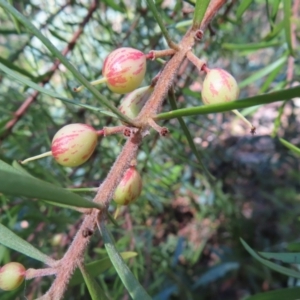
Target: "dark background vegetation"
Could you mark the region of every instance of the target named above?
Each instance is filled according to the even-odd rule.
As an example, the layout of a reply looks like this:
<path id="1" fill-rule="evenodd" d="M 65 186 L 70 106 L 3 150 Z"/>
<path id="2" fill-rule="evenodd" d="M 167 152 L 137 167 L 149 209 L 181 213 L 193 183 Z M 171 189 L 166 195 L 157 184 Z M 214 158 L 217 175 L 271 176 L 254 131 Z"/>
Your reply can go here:
<path id="1" fill-rule="evenodd" d="M 163 123 L 171 130 L 170 138 L 160 138 L 153 132 L 145 139 L 138 157 L 138 168 L 142 173 L 144 188 L 141 196 L 137 202 L 123 209 L 118 219 L 121 228 L 111 226 L 119 251 L 137 251 L 138 256 L 128 261 L 131 270 L 154 299 L 242 299 L 259 292 L 299 285 L 297 280 L 272 271 L 253 259 L 244 249 L 240 242 L 240 236 L 255 250 L 272 252 L 300 250 L 299 222 L 300 206 L 300 160 L 278 141 L 278 137 L 283 137 L 295 145 L 300 145 L 300 98 L 284 103 L 280 102 L 243 110 L 258 129 L 253 137 L 246 126 L 231 113 L 186 117 L 185 121 L 208 168 L 218 179 L 215 185 L 210 185 L 197 162 L 176 119 Z M 284 29 L 273 35 L 274 29 L 283 19 L 282 1 L 257 1 L 250 5 L 241 17 L 237 18 L 237 10 L 243 1 L 229 1 L 213 21 L 202 42 L 196 46 L 195 53 L 201 58 L 206 59 L 210 67 L 221 67 L 233 74 L 241 85 L 241 98 L 298 85 L 300 80 L 299 53 L 299 11 L 292 11 L 292 31 L 295 59 L 288 55 Z M 92 15 L 86 17 L 93 1 L 28 0 L 13 2 L 16 8 L 32 21 L 62 52 L 66 46 L 68 60 L 91 80 L 99 78 L 104 58 L 114 49 L 123 46 L 133 47 L 145 52 L 167 48 L 154 18 L 144 1 L 100 1 Z M 49 150 L 52 137 L 59 128 L 68 123 L 86 123 L 100 129 L 104 126 L 120 124 L 115 120 L 100 113 L 67 104 L 31 89 L 15 81 L 0 71 L 0 159 L 11 163 Z M 23 75 L 66 97 L 79 99 L 82 103 L 100 106 L 87 90 L 75 95 L 72 89 L 79 84 L 61 64 L 54 67 L 55 59 L 40 42 L 0 8 L 0 62 Z M 0 195 L 0 222 L 47 254 L 59 259 L 69 245 L 82 219 L 79 213 L 19 197 Z M 25 167 L 32 175 L 64 187 L 97 187 L 104 178 L 121 149 L 124 139 L 120 136 L 111 136 L 100 140 L 96 151 L 90 160 L 81 167 L 71 169 L 59 166 L 51 157 L 30 163 Z M 176 79 L 176 94 L 179 108 L 201 105 L 201 85 L 204 78 L 193 65 L 185 60 Z M 174 41 L 179 41 L 188 27 L 181 23 L 192 19 L 193 1 L 156 1 L 156 3 Z M 33 299 L 45 292 L 51 282 L 51 278 L 39 278 L 28 282 L 15 293 L 0 293 L 0 299 Z M 111 299 L 128 299 L 128 295 L 112 267 L 97 278 Z M 21 262 L 27 267 L 40 268 L 42 264 L 0 245 L 0 265 L 13 260 Z M 95 234 L 86 257 L 87 262 L 106 256 L 100 234 Z M 86 288 L 80 285 L 68 289 L 66 299 L 88 299 Z M 162 66 L 158 61 L 149 61 L 144 85 L 149 84 Z M 122 96 L 112 94 L 104 85 L 98 89 L 117 106 Z M 273 42 L 271 47 L 252 50 L 246 43 Z M 162 110 L 169 111 L 170 107 L 167 100 Z M 56 246 L 53 240 L 54 236 L 62 238 Z M 81 25 L 85 27 L 82 34 L 77 34 Z M 92 199 L 94 193 L 87 193 L 85 197 Z M 272 14 L 280 3 L 276 16 Z M 241 49 L 232 44 L 245 45 Z M 111 212 L 116 209 L 112 203 Z"/>

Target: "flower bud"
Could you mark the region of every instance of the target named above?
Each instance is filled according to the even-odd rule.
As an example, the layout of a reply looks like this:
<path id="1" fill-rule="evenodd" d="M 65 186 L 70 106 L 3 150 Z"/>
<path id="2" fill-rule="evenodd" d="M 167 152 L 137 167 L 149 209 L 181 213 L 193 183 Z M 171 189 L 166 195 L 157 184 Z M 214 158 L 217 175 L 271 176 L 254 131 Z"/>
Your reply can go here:
<path id="1" fill-rule="evenodd" d="M 223 103 L 233 101 L 238 99 L 239 93 L 239 88 L 237 83 L 234 77 L 230 74 L 224 70 L 219 68 L 214 69 L 207 69 L 207 74 L 203 83 L 202 92 L 202 99 L 205 104 L 212 104 Z"/>
<path id="2" fill-rule="evenodd" d="M 234 77 L 230 74 L 224 70 L 219 68 L 213 69 L 204 68 L 207 74 L 203 83 L 202 92 L 202 99 L 205 104 L 215 104 L 228 102 L 233 101 L 238 99 L 239 93 L 239 88 L 237 83 Z M 237 109 L 231 110 L 250 127 L 250 133 L 253 134 L 255 133 L 256 129 Z"/>
<path id="3" fill-rule="evenodd" d="M 127 205 L 133 202 L 140 196 L 142 189 L 142 179 L 139 173 L 134 166 L 130 166 L 125 172 L 123 177 L 121 181 L 117 187 L 113 198 L 116 203 L 120 205 Z"/>
<path id="4" fill-rule="evenodd" d="M 78 166 L 82 164 L 88 160 L 94 151 L 96 146 L 98 136 L 102 131 L 97 132 L 94 128 L 90 126 L 85 124 L 76 123 L 74 124 L 70 124 L 63 127 L 56 133 L 52 141 L 51 150 L 45 153 L 32 157 L 25 159 L 20 163 L 24 164 L 30 161 L 52 155 L 57 162 L 63 166 L 72 167 Z"/>
<path id="5" fill-rule="evenodd" d="M 4 290 L 5 291 L 11 291 L 18 288 L 22 283 L 24 280 L 26 274 L 26 270 L 24 266 L 22 264 L 15 262 L 10 262 L 2 267 L 1 269 L 0 267 L 0 289 Z"/>
<path id="6" fill-rule="evenodd" d="M 153 86 L 146 86 L 137 89 L 130 93 L 125 96 L 121 101 L 121 105 L 119 106 L 119 110 L 125 115 L 130 118 L 134 119 L 138 115 L 140 111 L 147 101 L 153 90 Z"/>
<path id="7" fill-rule="evenodd" d="M 88 160 L 94 151 L 96 146 L 98 136 L 96 130 L 92 127 L 85 124 L 76 123 L 67 125 L 60 129 L 55 135 L 52 141 L 51 151 L 54 158 L 58 163 L 64 166 L 73 167 L 78 166 L 82 164 Z"/>
<path id="8" fill-rule="evenodd" d="M 104 62 L 102 72 L 103 76 L 106 78 L 106 82 L 110 90 L 116 93 L 123 94 L 131 92 L 138 88 L 144 78 L 146 70 L 146 58 L 145 54 L 138 50 L 131 48 L 124 47 L 115 50 L 108 55 Z"/>

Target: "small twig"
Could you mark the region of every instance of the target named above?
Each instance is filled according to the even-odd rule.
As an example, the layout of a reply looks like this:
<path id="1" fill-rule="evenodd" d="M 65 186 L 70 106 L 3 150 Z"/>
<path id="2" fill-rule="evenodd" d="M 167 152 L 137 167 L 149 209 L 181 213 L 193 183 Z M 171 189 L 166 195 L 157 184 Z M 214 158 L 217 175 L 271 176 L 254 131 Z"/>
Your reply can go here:
<path id="1" fill-rule="evenodd" d="M 196 66 L 200 73 L 202 71 L 204 66 L 206 66 L 206 62 L 205 61 L 198 58 L 193 52 L 189 51 L 188 53 L 187 51 L 187 58 Z"/>

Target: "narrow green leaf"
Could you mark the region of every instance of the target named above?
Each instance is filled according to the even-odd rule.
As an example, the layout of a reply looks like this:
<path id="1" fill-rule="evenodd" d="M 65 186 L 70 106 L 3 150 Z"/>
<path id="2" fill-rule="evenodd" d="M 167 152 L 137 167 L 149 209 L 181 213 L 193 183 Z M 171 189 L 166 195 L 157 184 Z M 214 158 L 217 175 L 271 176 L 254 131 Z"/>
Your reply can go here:
<path id="1" fill-rule="evenodd" d="M 92 300 L 109 300 L 100 286 L 96 281 L 89 273 L 83 264 L 79 264 L 79 267 L 82 275 L 86 284 Z"/>
<path id="2" fill-rule="evenodd" d="M 242 88 L 247 86 L 257 80 L 267 75 L 277 68 L 279 66 L 286 62 L 286 61 L 288 57 L 285 55 L 282 57 L 281 57 L 277 60 L 271 64 L 259 70 L 259 71 L 247 78 L 239 84 L 239 87 Z"/>
<path id="3" fill-rule="evenodd" d="M 267 41 L 272 39 L 278 35 L 284 28 L 284 20 L 282 20 L 282 21 L 275 25 L 272 29 L 272 31 L 267 34 L 267 35 L 262 39 Z"/>
<path id="4" fill-rule="evenodd" d="M 260 89 L 260 93 L 263 93 L 267 91 L 268 89 L 280 72 L 281 71 L 283 70 L 283 65 L 286 63 L 284 62 L 281 64 L 270 73 L 266 79 L 265 79 L 263 84 Z"/>
<path id="5" fill-rule="evenodd" d="M 290 288 L 280 289 L 276 290 L 257 294 L 246 298 L 245 300 L 296 300 L 300 299 L 299 297 L 300 293 L 300 287 L 296 287 L 294 288 Z"/>
<path id="6" fill-rule="evenodd" d="M 281 139 L 279 139 L 282 144 L 289 149 L 298 155 L 300 155 L 300 148 L 299 148 L 285 140 L 286 139 L 279 138 Z"/>
<path id="7" fill-rule="evenodd" d="M 0 57 L 0 63 L 4 65 L 11 70 L 14 70 L 32 79 L 35 77 L 27 71 L 19 67 L 14 64 L 9 60 L 6 59 L 2 57 Z"/>
<path id="8" fill-rule="evenodd" d="M 200 29 L 201 23 L 202 21 L 208 6 L 210 2 L 210 0 L 196 0 L 196 3 L 194 11 L 193 22 L 193 28 L 198 29 Z"/>
<path id="9" fill-rule="evenodd" d="M 262 252 L 258 252 L 261 256 L 267 259 L 270 259 L 279 260 L 285 263 L 296 264 L 300 264 L 300 253 L 278 253 Z"/>
<path id="10" fill-rule="evenodd" d="M 100 260 L 94 261 L 86 265 L 87 270 L 91 276 L 95 277 L 102 273 L 111 267 L 112 265 L 111 261 L 109 257 L 107 257 Z M 70 282 L 70 286 L 74 286 L 79 284 L 83 282 L 83 279 L 81 274 L 79 270 L 76 270 Z M 138 255 L 137 254 L 136 252 L 122 252 L 120 254 L 123 259 L 129 259 Z"/>
<path id="11" fill-rule="evenodd" d="M 227 43 L 223 43 L 222 46 L 223 49 L 232 50 L 246 51 L 264 49 L 262 48 L 275 47 L 281 45 L 282 45 L 282 43 L 277 41 L 274 41 L 270 42 L 266 42 L 242 44 Z"/>
<path id="12" fill-rule="evenodd" d="M 121 7 L 119 3 L 117 3 L 113 0 L 103 0 L 103 2 L 107 4 L 107 5 L 115 10 L 120 12 L 123 13 L 126 11 L 122 8 Z"/>
<path id="13" fill-rule="evenodd" d="M 113 240 L 104 223 L 101 223 L 99 229 L 103 238 L 104 243 L 108 254 L 114 267 L 125 287 L 129 293 L 131 297 L 135 300 L 148 300 L 152 299 L 137 280 L 128 267 L 125 263 L 123 259 L 118 252 L 114 244 Z"/>
<path id="14" fill-rule="evenodd" d="M 189 131 L 189 130 L 184 121 L 181 117 L 179 117 L 177 118 L 183 131 L 185 136 L 192 151 L 196 157 L 198 161 L 201 168 L 207 177 L 212 181 L 216 180 L 215 179 L 215 178 L 209 171 L 204 164 L 202 160 L 202 158 L 203 154 L 198 150 L 197 149 L 193 141 L 193 139 Z M 175 98 L 174 89 L 172 88 L 169 95 L 170 95 L 169 99 L 170 103 L 172 109 L 176 110 L 177 108 L 177 106 Z"/>
<path id="15" fill-rule="evenodd" d="M 81 75 L 78 71 L 58 49 L 54 46 L 50 40 L 43 35 L 41 31 L 34 26 L 30 21 L 5 0 L 0 0 L 0 6 L 6 10 L 12 15 L 21 23 L 41 41 L 48 49 L 52 53 L 54 57 L 58 58 L 63 65 L 72 73 L 74 77 L 94 95 L 96 99 L 100 101 L 100 102 L 111 110 L 122 120 L 129 124 L 132 124 L 132 120 L 127 117 L 123 114 L 105 97 L 93 86 L 87 81 L 85 77 Z"/>
<path id="16" fill-rule="evenodd" d="M 281 0 L 273 0 L 272 3 L 272 5 L 273 3 L 272 8 L 273 6 L 271 16 L 274 20 L 275 19 L 278 11 L 279 6 L 281 2 Z"/>
<path id="17" fill-rule="evenodd" d="M 19 252 L 27 256 L 42 262 L 46 264 L 52 266 L 55 261 L 50 257 L 46 255 L 34 247 L 29 243 L 18 236 L 13 232 L 1 224 L 0 225 L 0 244 L 1 244 L 9 248 Z"/>
<path id="18" fill-rule="evenodd" d="M 260 256 L 241 238 L 240 237 L 241 242 L 245 248 L 253 257 L 264 265 L 273 270 L 282 274 L 300 279 L 300 272 L 278 265 L 265 259 Z"/>
<path id="19" fill-rule="evenodd" d="M 17 80 L 18 81 L 36 90 L 49 96 L 60 100 L 66 103 L 79 106 L 91 110 L 96 111 L 101 113 L 112 117 L 117 118 L 118 117 L 114 114 L 108 111 L 104 111 L 103 109 L 89 105 L 80 103 L 61 96 L 53 91 L 49 90 L 22 76 L 11 70 L 0 62 L 0 69 L 10 76 Z"/>
<path id="20" fill-rule="evenodd" d="M 12 164 L 12 169 L 14 169 L 25 175 L 27 175 L 33 177 L 27 170 L 16 161 L 14 160 Z M 0 169 L 1 167 L 2 165 L 3 167 L 2 161 L 0 161 Z"/>
<path id="21" fill-rule="evenodd" d="M 235 101 L 229 102 L 222 104 L 218 104 L 204 105 L 196 107 L 180 109 L 159 114 L 154 118 L 157 120 L 164 120 L 187 116 L 203 114 L 215 113 L 233 110 L 234 109 L 239 109 L 253 106 L 257 105 L 270 103 L 278 101 L 287 100 L 295 97 L 299 97 L 300 91 L 300 85 L 292 88 L 269 93 L 256 96 Z"/>
<path id="22" fill-rule="evenodd" d="M 283 2 L 284 12 L 284 25 L 286 40 L 289 49 L 290 55 L 294 55 L 293 47 L 292 43 L 291 30 L 291 15 L 292 17 L 291 9 L 292 1 L 288 0 L 284 0 Z"/>
<path id="23" fill-rule="evenodd" d="M 56 31 L 49 28 L 50 29 L 48 29 L 51 34 L 59 40 L 60 40 L 66 43 L 68 42 L 65 38 L 58 34 Z"/>
<path id="24" fill-rule="evenodd" d="M 148 7 L 151 11 L 155 19 L 161 30 L 161 31 L 167 42 L 170 47 L 172 46 L 176 46 L 169 35 L 169 34 L 163 22 L 163 18 L 162 18 L 157 10 L 157 9 L 153 1 L 154 0 L 146 0 L 148 5 Z"/>
<path id="25" fill-rule="evenodd" d="M 243 14 L 247 9 L 253 1 L 254 0 L 243 0 L 240 4 L 238 8 L 237 9 L 236 15 L 237 19 L 241 18 L 241 17 Z"/>
<path id="26" fill-rule="evenodd" d="M 53 202 L 77 207 L 90 208 L 100 208 L 99 205 L 93 202 L 86 200 L 78 195 L 70 192 L 62 188 L 56 186 L 47 182 L 41 180 L 28 175 L 18 170 L 13 168 L 7 164 L 0 160 L 0 192 L 10 195 L 21 196 L 36 198 L 44 200 L 48 200 Z"/>

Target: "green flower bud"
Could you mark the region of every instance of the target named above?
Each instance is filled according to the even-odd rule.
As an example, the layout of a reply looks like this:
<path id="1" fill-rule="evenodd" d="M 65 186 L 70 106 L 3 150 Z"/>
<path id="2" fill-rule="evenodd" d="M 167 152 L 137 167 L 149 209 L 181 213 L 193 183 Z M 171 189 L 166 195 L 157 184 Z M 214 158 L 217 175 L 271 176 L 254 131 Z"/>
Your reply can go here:
<path id="1" fill-rule="evenodd" d="M 55 135 L 52 141 L 51 151 L 54 158 L 58 163 L 64 166 L 71 167 L 79 166 L 88 160 L 94 151 L 97 143 L 98 136 L 96 130 L 92 127 L 85 124 L 70 124 L 65 126 L 58 131 Z"/>
<path id="2" fill-rule="evenodd" d="M 130 118 L 134 119 L 139 113 L 149 98 L 154 88 L 151 86 L 147 86 L 136 89 L 132 92 L 128 94 L 121 100 L 121 105 L 120 103 L 119 109 L 123 114 Z"/>
<path id="3" fill-rule="evenodd" d="M 233 101 L 238 99 L 239 93 L 239 88 L 237 83 L 234 77 L 223 69 L 215 68 L 217 69 L 207 69 L 207 74 L 203 83 L 202 92 L 202 99 L 205 104 L 210 104 L 223 103 Z"/>
<path id="4" fill-rule="evenodd" d="M 94 128 L 90 126 L 85 124 L 76 123 L 74 124 L 70 124 L 63 127 L 56 133 L 52 141 L 51 150 L 45 153 L 32 157 L 26 159 L 21 163 L 24 164 L 30 161 L 52 155 L 57 162 L 63 166 L 72 167 L 78 166 L 82 164 L 88 160 L 94 151 L 97 143 L 98 135 L 103 133 L 101 131 L 97 132 Z"/>
<path id="5" fill-rule="evenodd" d="M 5 265 L 1 268 L 0 269 L 0 289 L 1 289 L 5 291 L 11 291 L 18 288 L 22 283 L 24 280 L 26 274 L 26 270 L 24 266 L 21 264 L 16 262 L 12 262 Z"/>
<path id="6" fill-rule="evenodd" d="M 102 72 L 103 77 L 97 80 L 90 82 L 93 85 L 101 84 L 102 83 L 106 83 L 109 89 L 113 92 L 120 94 L 124 94 L 129 93 L 135 90 L 142 82 L 144 78 L 146 70 L 146 55 L 140 51 L 132 48 L 122 47 L 111 52 L 106 58 L 103 65 Z M 74 91 L 78 92 L 84 89 L 84 85 L 74 89 Z"/>
<path id="7" fill-rule="evenodd" d="M 117 187 L 113 198 L 116 203 L 120 205 L 127 205 L 133 202 L 140 196 L 142 189 L 142 179 L 139 173 L 134 166 L 130 166 L 125 172 L 123 177 L 121 181 Z"/>

